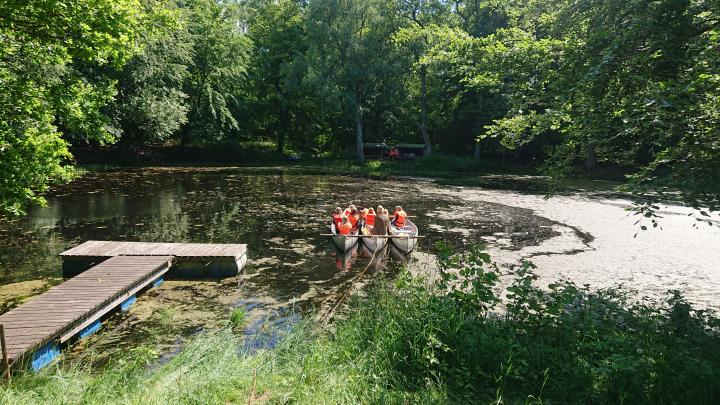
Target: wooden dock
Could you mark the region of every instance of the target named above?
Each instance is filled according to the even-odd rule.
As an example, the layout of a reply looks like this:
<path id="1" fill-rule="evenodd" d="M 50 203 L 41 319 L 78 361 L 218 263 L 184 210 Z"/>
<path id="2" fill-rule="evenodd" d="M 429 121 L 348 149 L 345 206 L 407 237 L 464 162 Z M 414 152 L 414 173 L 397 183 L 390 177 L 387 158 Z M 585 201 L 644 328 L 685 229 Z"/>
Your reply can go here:
<path id="1" fill-rule="evenodd" d="M 183 276 L 200 277 L 207 276 L 218 277 L 235 276 L 243 268 L 246 262 L 247 245 L 243 244 L 174 243 L 125 242 L 115 241 L 88 241 L 59 254 L 63 259 L 63 275 L 67 278 L 72 277 L 111 257 L 140 255 L 141 256 L 173 256 L 175 260 L 173 272 Z"/>
<path id="2" fill-rule="evenodd" d="M 3 365 L 6 370 L 18 364 L 28 364 L 36 370 L 51 362 L 59 353 L 62 344 L 77 336 L 84 337 L 99 329 L 102 317 L 118 308 L 125 308 L 134 302 L 136 294 L 144 289 L 161 282 L 166 273 L 171 271 L 180 275 L 203 276 L 224 276 L 235 275 L 245 266 L 247 247 L 243 244 L 156 243 L 103 241 L 89 241 L 59 254 L 63 259 L 63 274 L 68 280 L 12 310 L 0 316 L 0 324 L 4 333 L 3 348 Z"/>
<path id="3" fill-rule="evenodd" d="M 12 364 L 18 361 L 27 361 L 35 369 L 40 368 L 59 352 L 59 344 L 63 343 L 92 326 L 103 316 L 133 297 L 138 292 L 163 276 L 171 268 L 172 256 L 115 256 L 59 285 L 0 316 L 0 323 L 4 328 L 6 346 L 5 350 L 8 362 Z M 27 355 L 33 355 L 28 358 L 23 358 Z"/>
<path id="4" fill-rule="evenodd" d="M 60 257 L 77 257 L 81 256 L 88 257 L 139 256 L 173 256 L 179 259 L 186 258 L 209 258 L 224 257 L 238 260 L 246 254 L 246 244 L 221 244 L 199 243 L 162 243 L 140 242 L 110 241 L 96 241 L 90 240 L 61 253 Z"/>

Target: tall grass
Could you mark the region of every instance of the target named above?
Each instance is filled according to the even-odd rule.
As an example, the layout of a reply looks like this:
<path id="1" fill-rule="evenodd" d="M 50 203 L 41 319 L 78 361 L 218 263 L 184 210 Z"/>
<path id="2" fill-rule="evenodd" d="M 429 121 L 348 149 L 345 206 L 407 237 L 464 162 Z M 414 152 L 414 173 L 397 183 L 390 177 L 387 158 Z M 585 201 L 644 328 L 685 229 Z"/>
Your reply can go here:
<path id="1" fill-rule="evenodd" d="M 155 352 L 140 347 L 101 370 L 66 365 L 34 374 L 22 374 L 0 388 L 0 403 L 247 403 L 249 399 L 274 403 L 447 403 L 716 403 L 720 397 L 720 338 L 717 333 L 718 319 L 710 312 L 693 310 L 679 293 L 671 293 L 665 301 L 630 301 L 626 293 L 615 289 L 596 291 L 561 282 L 544 291 L 534 287 L 533 265 L 518 266 L 514 281 L 501 298 L 496 291 L 497 271 L 485 253 L 474 249 L 462 256 L 441 249 L 441 279 L 433 287 L 404 273 L 393 280 L 380 280 L 362 298 L 356 298 L 329 331 L 307 322 L 299 323 L 274 349 L 244 354 L 242 338 L 227 329 L 198 336 L 177 356 L 160 365 Z"/>

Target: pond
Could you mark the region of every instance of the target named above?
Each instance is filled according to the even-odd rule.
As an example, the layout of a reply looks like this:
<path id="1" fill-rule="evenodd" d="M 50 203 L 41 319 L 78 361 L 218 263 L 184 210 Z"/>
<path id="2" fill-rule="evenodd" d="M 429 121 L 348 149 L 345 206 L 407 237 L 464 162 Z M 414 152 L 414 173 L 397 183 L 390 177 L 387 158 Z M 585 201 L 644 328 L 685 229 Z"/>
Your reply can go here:
<path id="1" fill-rule="evenodd" d="M 0 222 L 0 304 L 2 312 L 62 281 L 59 253 L 88 239 L 160 242 L 248 243 L 248 266 L 240 276 L 218 280 L 171 280 L 141 296 L 129 312 L 112 317 L 100 333 L 75 348 L 70 357 L 99 353 L 108 355 L 141 342 L 155 344 L 160 351 L 172 353 L 189 336 L 227 323 L 232 308 L 243 307 L 254 325 L 260 319 L 282 323 L 300 314 L 320 312 L 334 305 L 367 266 L 370 255 L 358 248 L 347 254 L 337 252 L 328 238 L 319 235 L 327 231 L 331 209 L 351 203 L 361 206 L 403 206 L 414 218 L 425 238 L 407 264 L 414 272 L 431 272 L 434 265 L 434 243 L 442 239 L 456 246 L 484 243 L 505 269 L 525 258 L 539 263 L 544 282 L 563 277 L 604 287 L 611 281 L 624 282 L 623 275 L 650 272 L 649 292 L 677 284 L 688 288 L 702 303 L 713 304 L 712 290 L 720 281 L 706 260 L 683 260 L 683 255 L 718 255 L 697 249 L 697 253 L 660 238 L 674 249 L 660 261 L 675 271 L 652 269 L 655 241 L 634 237 L 623 209 L 627 202 L 579 196 L 557 197 L 547 201 L 541 195 L 448 185 L 421 179 L 374 180 L 332 175 L 305 175 L 286 172 L 232 168 L 147 168 L 91 173 L 49 194 L 47 207 L 33 209 L 25 219 Z M 404 260 L 390 257 L 372 265 L 363 280 L 371 279 L 379 273 L 393 274 Z M 686 229 L 692 243 L 705 244 L 720 241 L 716 228 L 698 230 Z M 683 283 L 699 276 L 706 279 L 700 287 Z M 666 273 L 689 275 L 679 281 Z M 646 256 L 638 258 L 638 245 Z M 670 215 L 685 218 L 684 211 Z M 641 243 L 634 247 L 627 239 Z"/>

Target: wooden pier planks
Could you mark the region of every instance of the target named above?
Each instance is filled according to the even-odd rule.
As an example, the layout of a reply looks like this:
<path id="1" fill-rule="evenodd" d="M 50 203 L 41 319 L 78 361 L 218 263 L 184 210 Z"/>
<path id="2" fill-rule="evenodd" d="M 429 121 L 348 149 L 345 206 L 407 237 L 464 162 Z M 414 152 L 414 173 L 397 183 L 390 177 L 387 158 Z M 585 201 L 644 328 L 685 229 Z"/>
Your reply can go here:
<path id="1" fill-rule="evenodd" d="M 59 254 L 63 257 L 98 257 L 131 256 L 135 255 L 146 256 L 160 255 L 165 256 L 173 256 L 179 258 L 204 258 L 208 257 L 217 258 L 232 258 L 236 261 L 242 258 L 246 253 L 247 248 L 245 244 L 217 244 L 195 243 L 160 243 L 138 242 L 108 241 L 88 241 Z"/>
<path id="2" fill-rule="evenodd" d="M 8 357 L 10 362 L 52 340 L 59 339 L 64 341 L 88 324 L 93 322 L 117 306 L 123 300 L 149 284 L 169 270 L 173 256 L 115 256 L 36 297 L 14 309 L 0 316 L 0 324 L 4 325 Z"/>

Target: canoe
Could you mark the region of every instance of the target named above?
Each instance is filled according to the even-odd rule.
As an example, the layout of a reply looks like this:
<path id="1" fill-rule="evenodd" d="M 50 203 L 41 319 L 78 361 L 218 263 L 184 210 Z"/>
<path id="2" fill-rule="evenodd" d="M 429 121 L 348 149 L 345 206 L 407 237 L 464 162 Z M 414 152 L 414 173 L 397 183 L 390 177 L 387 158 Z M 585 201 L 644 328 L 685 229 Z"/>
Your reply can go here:
<path id="1" fill-rule="evenodd" d="M 387 244 L 388 238 L 380 237 L 372 237 L 375 235 L 363 235 L 361 239 L 364 246 L 372 253 L 382 250 Z"/>
<path id="2" fill-rule="evenodd" d="M 410 255 L 407 254 L 400 251 L 393 243 L 389 243 L 388 246 L 388 256 L 392 259 L 399 262 L 403 263 L 407 263 L 410 259 Z"/>
<path id="3" fill-rule="evenodd" d="M 388 238 L 378 237 L 372 237 L 372 235 L 361 237 L 363 245 L 371 252 L 381 251 L 387 244 Z"/>
<path id="4" fill-rule="evenodd" d="M 405 254 L 407 254 L 414 250 L 417 244 L 417 240 L 416 236 L 419 234 L 417 226 L 412 222 L 406 218 L 406 225 L 400 228 L 390 225 L 390 235 L 395 236 L 394 238 L 390 238 L 391 243 L 400 251 Z"/>
<path id="5" fill-rule="evenodd" d="M 348 236 L 338 234 L 335 226 L 331 225 L 330 229 L 332 234 L 333 234 L 332 239 L 336 247 L 344 252 L 350 249 L 358 243 L 358 237 Z M 353 235 L 357 235 L 357 232 L 350 234 Z"/>
<path id="6" fill-rule="evenodd" d="M 335 249 L 336 259 L 336 266 L 338 270 L 349 270 L 352 266 L 356 259 L 358 255 L 359 249 L 360 244 L 356 243 L 354 246 L 344 252 L 337 249 Z"/>

